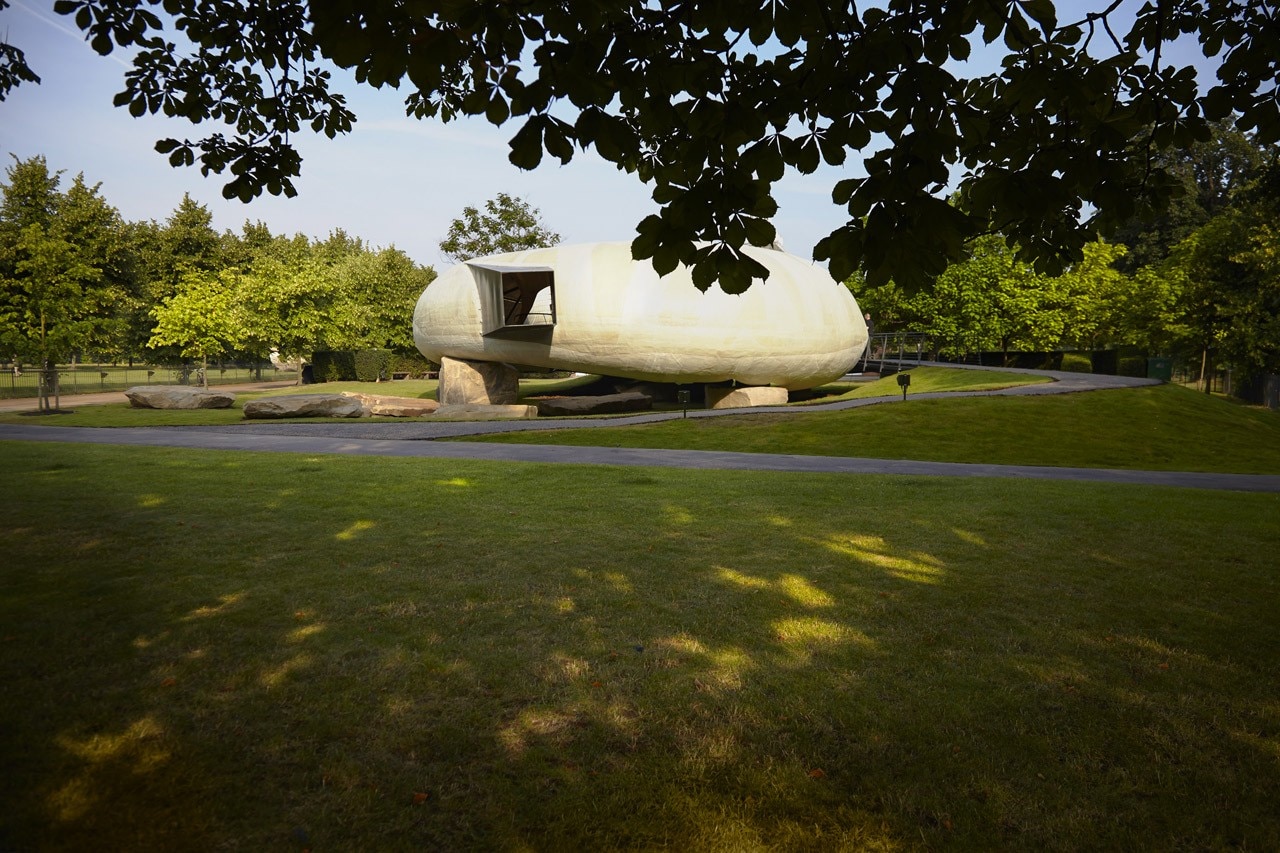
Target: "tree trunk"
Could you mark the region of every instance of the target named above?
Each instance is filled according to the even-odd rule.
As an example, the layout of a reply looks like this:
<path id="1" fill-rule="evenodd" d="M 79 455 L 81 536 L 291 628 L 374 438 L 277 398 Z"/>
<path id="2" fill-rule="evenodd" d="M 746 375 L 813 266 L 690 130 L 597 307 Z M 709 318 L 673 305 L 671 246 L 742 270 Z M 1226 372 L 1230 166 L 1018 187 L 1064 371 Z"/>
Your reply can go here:
<path id="1" fill-rule="evenodd" d="M 207 356 L 202 354 L 202 363 L 201 372 L 202 386 L 206 391 L 208 388 L 208 376 L 207 372 L 208 366 Z"/>
<path id="2" fill-rule="evenodd" d="M 1206 343 L 1202 350 L 1201 381 L 1202 379 L 1204 393 L 1211 394 L 1211 386 L 1210 379 L 1207 372 L 1207 361 L 1208 347 Z"/>

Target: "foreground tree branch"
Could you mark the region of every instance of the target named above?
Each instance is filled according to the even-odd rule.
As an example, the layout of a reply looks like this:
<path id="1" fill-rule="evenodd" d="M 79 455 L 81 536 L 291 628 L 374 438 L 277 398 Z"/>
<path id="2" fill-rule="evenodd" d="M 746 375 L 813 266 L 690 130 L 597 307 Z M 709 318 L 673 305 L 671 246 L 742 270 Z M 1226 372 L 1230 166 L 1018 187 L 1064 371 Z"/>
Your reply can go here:
<path id="1" fill-rule="evenodd" d="M 225 0 L 57 0 L 55 10 L 71 17 L 101 54 L 123 44 L 140 47 L 116 102 L 132 111 L 224 124 L 230 132 L 157 143 L 174 165 L 199 165 L 205 174 L 231 172 L 223 194 L 248 200 L 264 192 L 291 195 L 302 163 L 290 139 L 305 126 L 329 136 L 348 131 L 355 118 L 318 63 L 322 58 L 352 71 L 362 85 L 408 87 L 407 111 L 420 119 L 483 116 L 496 125 L 512 125 L 509 160 L 520 168 L 535 169 L 546 154 L 564 163 L 588 147 L 651 186 L 660 211 L 639 223 L 632 251 L 662 272 L 687 263 L 698 285 L 740 292 L 765 271 L 739 251 L 743 245 L 767 246 L 774 240 L 772 188 L 789 169 L 804 174 L 860 156 L 865 176 L 839 181 L 831 195 L 850 217 L 814 249 L 838 280 L 863 267 L 870 281 L 919 285 L 960 256 L 965 239 L 996 229 L 1041 272 L 1056 273 L 1091 240 L 1131 217 L 1137 196 L 1165 203 L 1176 189 L 1147 151 L 1208 138 L 1206 120 L 1237 114 L 1237 125 L 1267 143 L 1280 139 L 1280 36 L 1272 4 L 1232 0 L 1113 0 L 1060 27 L 1052 0 L 891 0 L 883 10 L 821 0 L 774 0 L 759 8 L 699 0 L 626 0 L 612 4 L 551 0 L 483 4 L 457 0 L 425 5 L 388 1 L 313 3 L 296 0 L 249 4 Z M 1217 83 L 1208 89 L 1191 68 L 1160 67 L 1161 45 L 1180 37 L 1196 38 L 1206 56 L 1222 57 Z M 1001 67 L 971 74 L 964 64 L 977 41 L 1004 44 Z M 1113 19 L 1126 4 L 1136 15 L 1128 34 L 1117 34 Z M 10 79 L 24 79 L 22 54 L 9 54 Z M 1090 49 L 1092 34 L 1100 26 L 1112 43 Z M 166 27 L 178 30 L 190 50 L 166 39 Z"/>

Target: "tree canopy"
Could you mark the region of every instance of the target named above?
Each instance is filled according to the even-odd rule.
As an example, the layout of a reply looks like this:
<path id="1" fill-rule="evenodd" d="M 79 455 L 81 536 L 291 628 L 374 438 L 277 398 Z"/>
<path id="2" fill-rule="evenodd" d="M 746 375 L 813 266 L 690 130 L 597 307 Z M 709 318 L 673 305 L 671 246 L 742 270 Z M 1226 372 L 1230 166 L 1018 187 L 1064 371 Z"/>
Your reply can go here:
<path id="1" fill-rule="evenodd" d="M 863 267 L 871 281 L 913 286 L 943 271 L 973 235 L 998 232 L 1041 272 L 1056 273 L 1089 242 L 1131 217 L 1140 198 L 1162 205 L 1180 189 L 1156 152 L 1208 137 L 1207 120 L 1237 114 L 1240 127 L 1267 143 L 1280 139 L 1276 65 L 1280 36 L 1272 4 L 1225 0 L 1112 0 L 1056 5 L 1050 0 L 889 0 L 877 6 L 819 0 L 737 4 L 713 0 L 527 0 L 517 3 L 280 0 L 251 4 L 221 0 L 56 0 L 54 10 L 70 17 L 100 54 L 122 45 L 138 48 L 116 103 L 138 116 L 152 113 L 227 126 L 196 139 L 167 138 L 156 145 L 174 163 L 232 175 L 223 194 L 248 200 L 263 192 L 292 195 L 302 162 L 290 138 L 304 127 L 334 137 L 356 120 L 322 60 L 351 70 L 360 85 L 407 87 L 406 110 L 416 117 L 483 116 L 496 125 L 513 124 L 509 160 L 531 170 L 547 155 L 564 162 L 588 148 L 652 186 L 659 212 L 640 221 L 632 252 L 666 273 L 682 262 L 693 267 L 695 284 L 739 292 L 766 271 L 738 250 L 773 242 L 774 186 L 788 169 L 805 174 L 860 154 L 865 174 L 836 182 L 831 200 L 846 209 L 849 219 L 814 248 L 838 280 Z M 1197 80 L 1194 68 L 1168 63 L 1166 47 L 1183 37 L 1220 62 L 1215 84 Z M 0 53 L 0 91 L 34 77 L 22 53 L 7 45 Z M 968 62 L 977 42 L 996 46 L 1004 56 L 995 69 Z M 947 204 L 946 189 L 958 183 L 960 204 Z"/>
<path id="2" fill-rule="evenodd" d="M 461 217 L 452 220 L 447 236 L 439 245 L 445 256 L 457 263 L 476 257 L 554 245 L 560 242 L 560 235 L 549 230 L 541 220 L 539 210 L 520 198 L 500 192 L 496 197 L 486 202 L 484 214 L 474 206 L 465 206 Z"/>
<path id="3" fill-rule="evenodd" d="M 295 356 L 319 349 L 388 349 L 413 352 L 411 315 L 417 299 L 436 275 L 394 247 L 373 247 L 337 228 L 324 240 L 273 235 L 264 224 L 245 222 L 241 234 L 215 231 L 209 210 L 186 196 L 164 221 L 128 222 L 79 174 L 64 192 L 61 172 L 50 172 L 44 158 L 15 159 L 0 183 L 0 358 L 44 364 L 80 357 L 157 359 L 162 362 L 229 357 L 265 358 L 273 347 Z"/>

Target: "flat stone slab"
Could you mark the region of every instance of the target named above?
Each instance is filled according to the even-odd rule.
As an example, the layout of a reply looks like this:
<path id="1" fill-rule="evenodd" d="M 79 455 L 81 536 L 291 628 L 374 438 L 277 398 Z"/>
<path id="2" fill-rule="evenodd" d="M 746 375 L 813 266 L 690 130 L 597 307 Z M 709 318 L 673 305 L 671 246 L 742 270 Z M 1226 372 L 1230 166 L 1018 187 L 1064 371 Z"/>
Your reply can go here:
<path id="1" fill-rule="evenodd" d="M 527 419 L 536 418 L 538 414 L 538 406 L 530 405 L 494 405 L 472 404 L 443 404 L 436 410 L 435 419 Z"/>
<path id="2" fill-rule="evenodd" d="M 358 418 L 364 414 L 364 407 L 360 400 L 341 394 L 306 394 L 273 396 L 250 401 L 244 405 L 244 418 L 249 419 L 268 419 L 314 417 Z"/>
<path id="3" fill-rule="evenodd" d="M 235 395 L 229 392 L 213 389 L 196 388 L 185 386 L 135 386 L 124 391 L 133 408 L 166 409 L 213 409 L 228 408 L 235 402 Z"/>
<path id="4" fill-rule="evenodd" d="M 707 409 L 723 409 L 783 405 L 787 405 L 789 396 L 787 388 L 768 386 L 742 386 L 734 388 L 720 387 L 706 387 Z"/>
<path id="5" fill-rule="evenodd" d="M 622 413 L 651 410 L 653 401 L 652 396 L 636 391 L 630 391 L 610 395 L 554 397 L 536 400 L 536 404 L 539 416 L 560 416 Z"/>
<path id="6" fill-rule="evenodd" d="M 365 416 L 402 417 L 419 417 L 431 415 L 438 409 L 440 404 L 435 400 L 363 393 L 359 392 L 342 392 L 343 395 L 359 401 L 363 407 Z"/>

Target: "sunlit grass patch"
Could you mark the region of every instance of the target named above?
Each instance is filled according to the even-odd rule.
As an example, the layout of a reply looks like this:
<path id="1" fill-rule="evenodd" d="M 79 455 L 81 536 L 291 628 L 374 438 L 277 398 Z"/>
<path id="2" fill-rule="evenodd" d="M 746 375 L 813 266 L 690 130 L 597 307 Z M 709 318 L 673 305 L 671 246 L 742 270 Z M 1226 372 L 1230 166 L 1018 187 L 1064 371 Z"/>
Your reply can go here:
<path id="1" fill-rule="evenodd" d="M 613 446 L 843 456 L 1002 464 L 1280 474 L 1280 416 L 1270 411 L 1239 406 L 1178 387 L 1167 385 L 1048 396 L 911 400 L 845 411 L 793 414 L 743 414 L 725 418 L 684 419 L 638 426 L 539 431 L 468 437 L 458 440 L 587 446 Z"/>
<path id="2" fill-rule="evenodd" d="M 0 750 L 1 838 L 17 849 L 319 849 L 916 848 L 1273 848 L 1280 844 L 1277 655 L 1277 496 L 1063 483 L 795 475 L 329 457 L 6 443 L 8 487 L 0 501 Z"/>
<path id="3" fill-rule="evenodd" d="M 941 392 L 994 390 L 1032 384 L 1042 384 L 1052 381 L 1049 377 L 995 370 L 935 367 L 915 367 L 902 371 L 912 377 L 908 394 Z M 816 393 L 825 395 L 816 399 L 805 401 L 799 405 L 836 402 L 841 400 L 880 397 L 900 397 L 903 393 L 896 374 L 869 381 L 839 382 L 813 389 Z"/>

